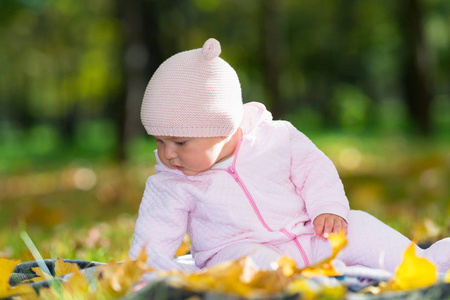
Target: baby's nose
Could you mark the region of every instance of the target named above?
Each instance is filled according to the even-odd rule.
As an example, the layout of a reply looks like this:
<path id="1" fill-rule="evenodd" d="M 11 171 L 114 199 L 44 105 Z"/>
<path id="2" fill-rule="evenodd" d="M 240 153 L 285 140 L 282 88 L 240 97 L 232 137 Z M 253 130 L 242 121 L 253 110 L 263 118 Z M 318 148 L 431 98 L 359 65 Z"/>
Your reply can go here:
<path id="1" fill-rule="evenodd" d="M 172 149 L 170 148 L 172 147 L 165 147 L 165 158 L 168 160 L 176 158 L 177 156 L 176 152 Z"/>

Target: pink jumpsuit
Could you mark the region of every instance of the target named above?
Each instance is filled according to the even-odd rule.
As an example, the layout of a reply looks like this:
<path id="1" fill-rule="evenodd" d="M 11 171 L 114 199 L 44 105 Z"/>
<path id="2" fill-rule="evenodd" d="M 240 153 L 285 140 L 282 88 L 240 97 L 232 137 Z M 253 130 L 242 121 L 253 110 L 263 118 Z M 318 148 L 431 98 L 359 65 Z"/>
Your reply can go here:
<path id="1" fill-rule="evenodd" d="M 209 170 L 194 176 L 187 176 L 178 170 L 169 169 L 160 162 L 157 155 L 156 174 L 148 178 L 139 213 L 129 254 L 132 258 L 136 258 L 144 246 L 149 254 L 148 264 L 157 267 L 161 257 L 172 259 L 187 230 L 192 240 L 191 250 L 197 267 L 201 268 L 248 255 L 261 267 L 266 268 L 281 255 L 290 255 L 300 268 L 326 258 L 330 253 L 330 246 L 328 242 L 314 236 L 313 220 L 320 214 L 329 213 L 340 216 L 348 222 L 348 246 L 340 253 L 339 258 L 348 265 L 357 265 L 394 271 L 396 266 L 401 263 L 403 253 L 411 243 L 407 238 L 367 213 L 350 210 L 341 181 L 333 164 L 311 141 L 288 122 L 272 120 L 271 115 L 260 102 L 244 104 L 244 119 L 241 125 L 243 137 L 236 150 L 234 157 L 216 164 Z M 436 243 L 426 250 L 417 249 L 418 254 L 425 256 L 435 263 L 441 273 L 450 268 L 450 239 L 446 238 Z"/>

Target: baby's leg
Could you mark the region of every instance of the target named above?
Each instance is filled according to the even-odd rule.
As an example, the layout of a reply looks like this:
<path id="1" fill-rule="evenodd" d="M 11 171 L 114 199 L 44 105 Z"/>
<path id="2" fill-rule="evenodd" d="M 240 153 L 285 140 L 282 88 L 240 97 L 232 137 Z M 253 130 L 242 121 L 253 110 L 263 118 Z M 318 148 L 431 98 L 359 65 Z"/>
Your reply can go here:
<path id="1" fill-rule="evenodd" d="M 394 272 L 397 266 L 402 262 L 404 253 L 407 248 L 412 242 L 400 233 L 369 214 L 361 211 L 356 211 L 352 210 L 349 214 L 348 235 L 347 234 L 348 243 L 347 247 L 343 249 L 338 258 L 348 265 L 361 265 L 373 268 L 379 268 Z M 416 246 L 416 253 L 420 256 L 425 257 L 437 265 L 440 272 L 445 272 L 450 266 L 450 239 L 444 239 L 436 243 L 426 250 L 424 250 Z M 313 244 L 316 251 L 320 258 L 326 257 L 326 253 L 330 251 L 325 244 L 329 243 L 315 238 Z"/>
<path id="2" fill-rule="evenodd" d="M 206 266 L 209 267 L 220 263 L 226 261 L 236 260 L 244 256 L 249 256 L 257 266 L 262 269 L 270 269 L 270 263 L 275 262 L 283 255 L 281 251 L 274 247 L 269 245 L 253 243 L 239 243 L 227 247 L 216 254 L 213 258 L 208 261 Z"/>
<path id="3" fill-rule="evenodd" d="M 450 270 L 450 238 L 446 238 L 436 242 L 426 249 L 419 252 L 419 256 L 420 255 L 427 258 L 434 263 L 438 267 L 438 271 L 442 273 Z"/>

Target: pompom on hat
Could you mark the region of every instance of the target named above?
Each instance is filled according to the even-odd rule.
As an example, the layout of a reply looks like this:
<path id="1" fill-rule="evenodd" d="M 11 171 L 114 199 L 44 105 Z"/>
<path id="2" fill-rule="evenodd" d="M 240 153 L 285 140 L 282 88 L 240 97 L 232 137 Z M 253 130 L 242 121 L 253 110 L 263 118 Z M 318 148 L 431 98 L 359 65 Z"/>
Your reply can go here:
<path id="1" fill-rule="evenodd" d="M 237 130 L 242 120 L 243 112 L 243 107 L 240 83 L 236 72 L 229 64 L 219 57 L 221 50 L 220 43 L 212 38 L 206 41 L 201 49 L 197 49 L 181 52 L 172 56 L 162 63 L 153 75 L 146 89 L 141 109 L 141 120 L 148 134 L 156 136 L 197 137 L 209 137 L 230 136 Z"/>

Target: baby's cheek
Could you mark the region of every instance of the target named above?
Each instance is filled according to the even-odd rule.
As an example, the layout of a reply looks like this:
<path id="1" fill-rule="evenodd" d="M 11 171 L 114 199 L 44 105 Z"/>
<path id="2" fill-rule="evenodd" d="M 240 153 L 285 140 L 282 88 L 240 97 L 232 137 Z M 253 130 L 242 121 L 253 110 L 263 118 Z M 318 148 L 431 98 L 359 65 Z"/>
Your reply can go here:
<path id="1" fill-rule="evenodd" d="M 169 168 L 174 168 L 170 165 L 169 161 L 166 160 L 163 156 L 159 154 L 159 153 L 158 151 L 158 156 L 160 160 L 165 166 Z"/>

